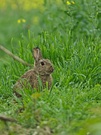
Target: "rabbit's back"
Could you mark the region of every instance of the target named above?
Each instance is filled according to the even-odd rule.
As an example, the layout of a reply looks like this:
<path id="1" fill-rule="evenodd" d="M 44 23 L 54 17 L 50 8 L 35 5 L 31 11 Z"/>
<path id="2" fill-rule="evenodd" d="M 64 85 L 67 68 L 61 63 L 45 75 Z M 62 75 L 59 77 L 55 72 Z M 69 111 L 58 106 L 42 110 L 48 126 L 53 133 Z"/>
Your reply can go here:
<path id="1" fill-rule="evenodd" d="M 19 89 L 33 87 L 31 88 L 35 88 L 37 84 L 36 81 L 37 83 L 37 77 L 35 71 L 32 69 L 28 71 L 22 76 L 21 77 L 15 84 L 14 86 L 14 90 Z"/>

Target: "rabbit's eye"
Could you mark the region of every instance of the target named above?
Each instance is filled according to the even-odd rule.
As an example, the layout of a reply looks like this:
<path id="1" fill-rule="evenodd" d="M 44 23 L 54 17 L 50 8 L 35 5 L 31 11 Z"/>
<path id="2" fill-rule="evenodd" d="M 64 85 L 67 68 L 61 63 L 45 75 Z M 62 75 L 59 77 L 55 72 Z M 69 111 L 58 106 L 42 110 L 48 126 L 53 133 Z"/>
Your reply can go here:
<path id="1" fill-rule="evenodd" d="M 41 62 L 42 67 L 44 64 L 44 62 Z"/>

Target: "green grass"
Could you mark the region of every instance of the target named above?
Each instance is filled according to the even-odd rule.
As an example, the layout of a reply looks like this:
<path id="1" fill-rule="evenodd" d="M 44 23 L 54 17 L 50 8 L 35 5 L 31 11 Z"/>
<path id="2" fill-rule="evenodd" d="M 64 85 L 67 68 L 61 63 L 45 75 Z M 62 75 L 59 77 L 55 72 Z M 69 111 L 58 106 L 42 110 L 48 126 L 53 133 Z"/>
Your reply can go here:
<path id="1" fill-rule="evenodd" d="M 26 90 L 22 92 L 22 99 L 19 99 L 14 96 L 12 88 L 14 84 L 21 75 L 31 68 L 22 65 L 22 64 L 14 60 L 6 55 L 0 50 L 0 114 L 7 115 L 5 116 L 11 117 L 17 120 L 17 124 L 7 122 L 6 124 L 2 121 L 0 121 L 0 130 L 1 134 L 6 134 L 7 132 L 11 135 L 22 134 L 20 133 L 27 134 L 27 132 L 31 132 L 32 135 L 34 131 L 41 132 L 46 132 L 44 128 L 48 127 L 49 132 L 51 128 L 53 135 L 85 135 L 89 134 L 94 135 L 100 135 L 101 131 L 100 127 L 101 127 L 101 72 L 101 13 L 101 4 L 100 0 L 96 1 L 92 0 L 93 1 L 76 0 L 75 4 L 67 5 L 65 1 L 61 1 L 61 4 L 56 4 L 53 0 L 49 3 L 44 1 L 44 10 L 34 9 L 30 9 L 29 11 L 23 10 L 13 9 L 9 6 L 4 9 L 2 7 L 0 14 L 1 17 L 0 22 L 0 27 L 1 31 L 0 36 L 0 44 L 2 44 L 16 55 L 29 63 L 33 64 L 34 62 L 31 51 L 33 47 L 39 46 L 42 51 L 44 57 L 50 59 L 53 63 L 55 69 L 53 75 L 54 80 L 51 92 L 46 89 L 42 92 L 33 91 L 24 89 Z M 23 18 L 27 21 L 24 23 L 17 23 L 17 19 Z M 33 21 L 34 16 L 38 18 L 38 22 Z"/>

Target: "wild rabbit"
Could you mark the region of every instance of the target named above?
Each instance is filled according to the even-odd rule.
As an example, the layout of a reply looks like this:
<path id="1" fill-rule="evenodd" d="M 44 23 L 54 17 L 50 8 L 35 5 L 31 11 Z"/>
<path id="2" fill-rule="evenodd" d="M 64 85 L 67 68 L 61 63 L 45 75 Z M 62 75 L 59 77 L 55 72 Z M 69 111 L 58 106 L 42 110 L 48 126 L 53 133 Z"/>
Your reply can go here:
<path id="1" fill-rule="evenodd" d="M 52 64 L 49 59 L 44 59 L 42 56 L 42 54 L 39 48 L 37 47 L 33 49 L 33 56 L 35 60 L 34 67 L 34 68 L 28 71 L 15 83 L 14 87 L 14 91 L 16 94 L 16 96 L 18 92 L 17 91 L 22 89 L 25 88 L 30 88 L 28 87 L 34 88 L 38 90 L 41 84 L 42 89 L 43 88 L 45 88 L 47 84 L 48 88 L 50 88 L 52 84 L 52 78 L 51 73 L 52 73 L 54 69 Z"/>

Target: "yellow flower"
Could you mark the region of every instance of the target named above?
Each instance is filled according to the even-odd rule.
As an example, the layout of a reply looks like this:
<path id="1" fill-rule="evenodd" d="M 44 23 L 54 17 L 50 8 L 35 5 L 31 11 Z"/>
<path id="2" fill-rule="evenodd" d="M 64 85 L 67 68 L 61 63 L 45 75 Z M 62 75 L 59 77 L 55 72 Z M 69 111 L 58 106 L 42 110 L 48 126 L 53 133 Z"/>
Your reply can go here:
<path id="1" fill-rule="evenodd" d="M 71 5 L 71 2 L 69 1 L 66 2 L 67 5 Z"/>
<path id="2" fill-rule="evenodd" d="M 70 2 L 73 4 L 75 4 L 75 2 L 73 1 Z"/>
<path id="3" fill-rule="evenodd" d="M 21 23 L 21 20 L 19 19 L 16 21 L 19 23 Z"/>
<path id="4" fill-rule="evenodd" d="M 73 1 L 69 2 L 71 1 L 67 1 L 66 4 L 68 5 L 75 4 L 75 2 Z"/>
<path id="5" fill-rule="evenodd" d="M 20 23 L 25 23 L 27 21 L 24 19 L 18 19 L 17 22 Z"/>
<path id="6" fill-rule="evenodd" d="M 22 19 L 22 22 L 25 23 L 27 21 L 24 19 Z"/>

